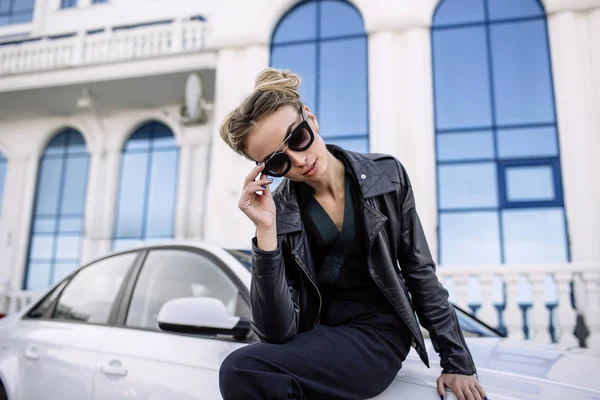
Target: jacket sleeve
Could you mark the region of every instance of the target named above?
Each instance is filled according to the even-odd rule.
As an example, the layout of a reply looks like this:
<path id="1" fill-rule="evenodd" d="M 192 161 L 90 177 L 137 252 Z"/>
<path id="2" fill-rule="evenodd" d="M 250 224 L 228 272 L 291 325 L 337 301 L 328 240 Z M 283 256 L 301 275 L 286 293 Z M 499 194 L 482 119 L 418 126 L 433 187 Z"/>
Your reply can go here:
<path id="1" fill-rule="evenodd" d="M 252 328 L 261 341 L 280 344 L 289 341 L 297 332 L 299 312 L 297 292 L 292 285 L 292 280 L 287 278 L 285 264 L 281 244 L 279 244 L 277 250 L 267 251 L 258 248 L 256 238 L 252 239 L 252 276 L 250 292 L 252 315 Z"/>
<path id="2" fill-rule="evenodd" d="M 448 300 L 448 292 L 439 281 L 435 272 L 435 264 L 433 260 L 416 210 L 413 192 L 407 172 L 398 161 L 398 166 L 402 185 L 401 194 L 401 228 L 398 260 L 419 319 L 424 328 L 428 330 L 435 350 L 440 356 L 440 364 L 444 373 L 472 375 L 477 372 L 472 358 L 459 325 L 455 310 Z"/>

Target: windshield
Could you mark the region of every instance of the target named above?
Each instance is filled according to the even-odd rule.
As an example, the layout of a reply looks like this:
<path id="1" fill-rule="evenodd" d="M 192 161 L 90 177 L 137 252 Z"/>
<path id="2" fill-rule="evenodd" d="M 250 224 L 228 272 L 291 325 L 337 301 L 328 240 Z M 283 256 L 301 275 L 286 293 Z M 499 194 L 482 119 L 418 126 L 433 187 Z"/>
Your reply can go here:
<path id="1" fill-rule="evenodd" d="M 466 337 L 499 337 L 503 336 L 498 332 L 477 319 L 475 317 L 454 305 L 459 323 L 463 332 Z M 226 250 L 231 254 L 249 270 L 251 270 L 252 262 L 251 251 L 247 250 Z M 422 330 L 424 337 L 429 337 L 427 330 L 423 329 Z"/>

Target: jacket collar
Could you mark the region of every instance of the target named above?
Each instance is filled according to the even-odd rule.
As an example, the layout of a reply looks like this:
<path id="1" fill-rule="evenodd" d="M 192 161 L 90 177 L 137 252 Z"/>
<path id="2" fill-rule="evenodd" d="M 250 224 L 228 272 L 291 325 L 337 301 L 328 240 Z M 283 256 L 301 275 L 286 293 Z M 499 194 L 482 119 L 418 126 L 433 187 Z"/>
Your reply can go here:
<path id="1" fill-rule="evenodd" d="M 347 161 L 351 168 L 353 180 L 354 178 L 359 186 L 361 196 L 363 200 L 396 190 L 395 185 L 390 179 L 376 164 L 372 157 L 368 154 L 359 153 L 346 150 L 334 145 L 327 145 L 328 149 L 337 156 L 342 155 Z M 284 179 L 274 193 L 274 198 L 276 209 L 277 234 L 282 235 L 303 230 L 303 224 L 296 191 L 297 185 L 288 179 Z"/>

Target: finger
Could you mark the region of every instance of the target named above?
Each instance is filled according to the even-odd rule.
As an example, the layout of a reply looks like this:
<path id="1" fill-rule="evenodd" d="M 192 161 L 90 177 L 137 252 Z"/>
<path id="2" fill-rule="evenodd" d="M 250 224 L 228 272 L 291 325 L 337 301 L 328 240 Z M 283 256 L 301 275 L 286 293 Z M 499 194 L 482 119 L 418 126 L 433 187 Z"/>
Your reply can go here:
<path id="1" fill-rule="evenodd" d="M 463 392 L 460 386 L 455 384 L 455 385 L 450 386 L 450 388 L 454 394 L 457 400 L 466 400 L 467 398 Z"/>
<path id="2" fill-rule="evenodd" d="M 248 186 L 256 184 L 263 186 L 261 185 L 267 185 L 273 183 L 273 179 L 269 178 L 265 178 L 267 179 L 262 179 L 250 182 L 250 183 Z"/>
<path id="3" fill-rule="evenodd" d="M 254 192 L 257 190 L 262 190 L 267 189 L 268 185 L 273 182 L 267 180 L 263 180 L 261 181 L 254 181 L 249 184 L 245 189 L 246 193 L 250 192 Z"/>
<path id="4" fill-rule="evenodd" d="M 475 382 L 475 387 L 477 391 L 478 391 L 480 395 L 483 400 L 489 400 L 487 399 L 487 395 L 486 393 L 482 386 L 480 385 L 478 381 Z"/>
<path id="5" fill-rule="evenodd" d="M 247 195 L 251 196 L 257 194 L 257 192 L 264 192 L 266 188 L 267 187 L 263 188 L 263 187 L 259 185 L 255 185 L 251 184 L 245 190 L 244 194 Z"/>
<path id="6" fill-rule="evenodd" d="M 473 397 L 473 399 L 478 400 L 483 400 L 483 399 L 475 385 L 474 384 L 470 386 L 469 389 Z"/>
<path id="7" fill-rule="evenodd" d="M 264 169 L 265 165 L 264 163 L 259 163 L 261 164 L 256 165 L 246 177 L 244 181 L 244 187 L 245 187 L 250 183 L 255 180 L 259 173 Z"/>
<path id="8" fill-rule="evenodd" d="M 461 385 L 460 389 L 459 387 L 459 391 L 463 393 L 465 399 L 468 400 L 475 400 L 475 399 L 468 386 L 464 386 Z"/>
<path id="9" fill-rule="evenodd" d="M 440 399 L 445 399 L 446 397 L 445 389 L 444 384 L 442 377 L 439 377 L 437 380 L 437 390 L 438 394 L 440 397 Z"/>

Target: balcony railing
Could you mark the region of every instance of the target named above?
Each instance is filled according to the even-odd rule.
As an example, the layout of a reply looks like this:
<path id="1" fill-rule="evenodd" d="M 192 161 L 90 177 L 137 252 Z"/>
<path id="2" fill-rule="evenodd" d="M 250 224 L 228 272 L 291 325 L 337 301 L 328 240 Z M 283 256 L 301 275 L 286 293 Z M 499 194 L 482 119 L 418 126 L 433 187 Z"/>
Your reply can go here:
<path id="1" fill-rule="evenodd" d="M 460 267 L 438 267 L 438 275 L 450 293 L 451 301 L 465 309 L 475 309 L 478 317 L 490 325 L 506 331 L 509 337 L 521 339 L 528 339 L 546 343 L 554 342 L 573 347 L 582 345 L 595 350 L 600 350 L 600 265 L 560 264 L 562 265 L 518 266 L 513 265 Z M 38 297 L 38 293 L 22 291 L 0 293 L 0 313 L 10 314 L 21 309 Z M 577 337 L 574 333 L 576 326 L 584 325 L 586 333 Z"/>
<path id="2" fill-rule="evenodd" d="M 546 343 L 555 342 L 569 346 L 577 346 L 583 343 L 587 347 L 600 350 L 600 265 L 562 264 L 553 265 L 512 265 L 457 267 L 439 267 L 438 276 L 450 293 L 451 300 L 464 309 L 476 310 L 476 315 L 485 322 L 506 332 L 509 337 L 533 340 Z"/>
<path id="3" fill-rule="evenodd" d="M 72 33 L 59 36 L 30 38 L 20 41 L 0 44 L 0 76 L 72 67 L 107 63 L 163 56 L 180 53 L 196 52 L 205 48 L 208 24 L 200 19 L 179 19 L 143 26 L 114 27 L 99 31 Z"/>

